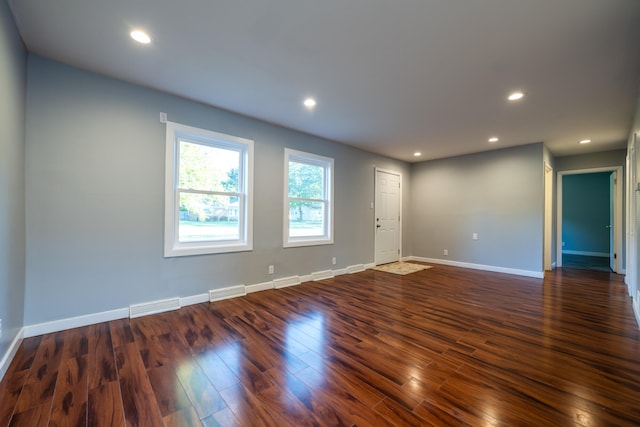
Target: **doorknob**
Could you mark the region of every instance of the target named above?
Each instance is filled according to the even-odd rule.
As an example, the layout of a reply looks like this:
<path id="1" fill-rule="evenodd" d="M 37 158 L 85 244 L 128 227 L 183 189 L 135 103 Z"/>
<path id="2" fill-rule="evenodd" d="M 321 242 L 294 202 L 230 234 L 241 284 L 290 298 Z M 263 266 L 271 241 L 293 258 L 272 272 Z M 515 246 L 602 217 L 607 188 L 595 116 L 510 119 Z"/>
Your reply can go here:
<path id="1" fill-rule="evenodd" d="M 612 226 L 611 225 L 607 225 L 604 227 L 610 229 Z"/>

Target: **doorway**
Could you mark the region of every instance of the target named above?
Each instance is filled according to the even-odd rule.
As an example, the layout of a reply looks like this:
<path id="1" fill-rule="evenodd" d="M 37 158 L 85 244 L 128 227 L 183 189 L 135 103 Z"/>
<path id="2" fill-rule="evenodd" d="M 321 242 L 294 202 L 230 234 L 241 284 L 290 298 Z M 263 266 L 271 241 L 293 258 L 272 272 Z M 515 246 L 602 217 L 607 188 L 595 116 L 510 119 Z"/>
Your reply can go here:
<path id="1" fill-rule="evenodd" d="M 399 261 L 400 257 L 401 215 L 401 174 L 376 168 L 375 173 L 375 251 L 374 261 L 376 265 L 384 264 Z"/>
<path id="2" fill-rule="evenodd" d="M 622 183 L 620 179 L 622 172 L 622 167 L 592 169 L 559 172 L 557 187 L 557 247 L 556 254 L 558 267 L 570 267 L 603 271 L 622 272 Z"/>

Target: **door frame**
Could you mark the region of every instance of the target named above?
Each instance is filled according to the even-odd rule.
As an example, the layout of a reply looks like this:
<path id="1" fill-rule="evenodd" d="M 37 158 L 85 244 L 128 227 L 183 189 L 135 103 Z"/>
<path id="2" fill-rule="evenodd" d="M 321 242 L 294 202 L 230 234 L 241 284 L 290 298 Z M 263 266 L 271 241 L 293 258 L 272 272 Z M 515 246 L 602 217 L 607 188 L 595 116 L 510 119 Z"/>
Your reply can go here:
<path id="1" fill-rule="evenodd" d="M 543 262 L 544 271 L 552 271 L 556 265 L 553 261 L 553 175 L 553 170 L 552 166 L 545 162 L 544 165 L 544 197 L 545 203 L 544 210 L 544 239 Z"/>
<path id="2" fill-rule="evenodd" d="M 562 201 L 562 182 L 565 175 L 585 174 L 603 172 L 616 172 L 616 182 L 614 198 L 614 222 L 613 226 L 614 240 L 614 246 L 613 250 L 616 255 L 614 262 L 614 273 L 622 273 L 622 229 L 623 224 L 622 220 L 623 198 L 623 166 L 613 166 L 611 167 L 606 167 L 561 171 L 557 172 L 557 197 L 556 201 L 557 205 L 556 238 L 556 267 L 562 267 L 562 214 L 563 210 Z"/>
<path id="3" fill-rule="evenodd" d="M 402 199 L 403 184 L 402 179 L 403 177 L 401 172 L 374 167 L 374 191 L 373 214 L 372 218 L 373 222 L 374 254 L 374 264 L 377 265 L 377 234 L 375 216 L 378 203 L 377 173 L 380 172 L 395 175 L 399 177 L 399 182 L 400 186 L 399 190 L 398 205 L 399 218 L 398 227 L 398 259 L 402 261 L 402 223 L 403 215 L 402 208 L 403 204 Z"/>

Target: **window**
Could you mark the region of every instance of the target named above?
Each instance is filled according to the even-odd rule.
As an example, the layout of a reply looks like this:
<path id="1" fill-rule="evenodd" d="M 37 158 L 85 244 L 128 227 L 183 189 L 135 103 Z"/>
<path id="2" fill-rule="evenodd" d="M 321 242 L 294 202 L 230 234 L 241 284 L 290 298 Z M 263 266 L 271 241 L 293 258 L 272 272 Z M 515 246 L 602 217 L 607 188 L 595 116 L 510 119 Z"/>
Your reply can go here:
<path id="1" fill-rule="evenodd" d="M 305 246 L 327 244 L 333 244 L 333 171 L 334 159 L 293 150 L 285 149 L 285 170 L 284 243 L 284 247 Z"/>
<path id="2" fill-rule="evenodd" d="M 166 135 L 165 220 L 165 257 L 244 251 L 252 250 L 252 197 L 253 141 L 174 123 L 167 122 Z"/>

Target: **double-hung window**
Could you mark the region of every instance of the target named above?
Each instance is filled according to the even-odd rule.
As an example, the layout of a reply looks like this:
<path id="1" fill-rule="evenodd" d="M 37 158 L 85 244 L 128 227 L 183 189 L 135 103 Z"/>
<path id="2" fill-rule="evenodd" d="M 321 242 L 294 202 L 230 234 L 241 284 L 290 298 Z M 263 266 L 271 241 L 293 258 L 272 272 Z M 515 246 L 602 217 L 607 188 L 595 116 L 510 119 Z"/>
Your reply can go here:
<path id="1" fill-rule="evenodd" d="M 285 247 L 333 244 L 333 179 L 334 159 L 290 149 L 285 149 L 285 173 L 284 234 L 283 239 Z"/>
<path id="2" fill-rule="evenodd" d="M 165 238 L 164 257 L 170 257 L 252 250 L 252 221 L 253 141 L 246 139 L 174 123 L 167 122 L 166 135 L 165 206 Z"/>

